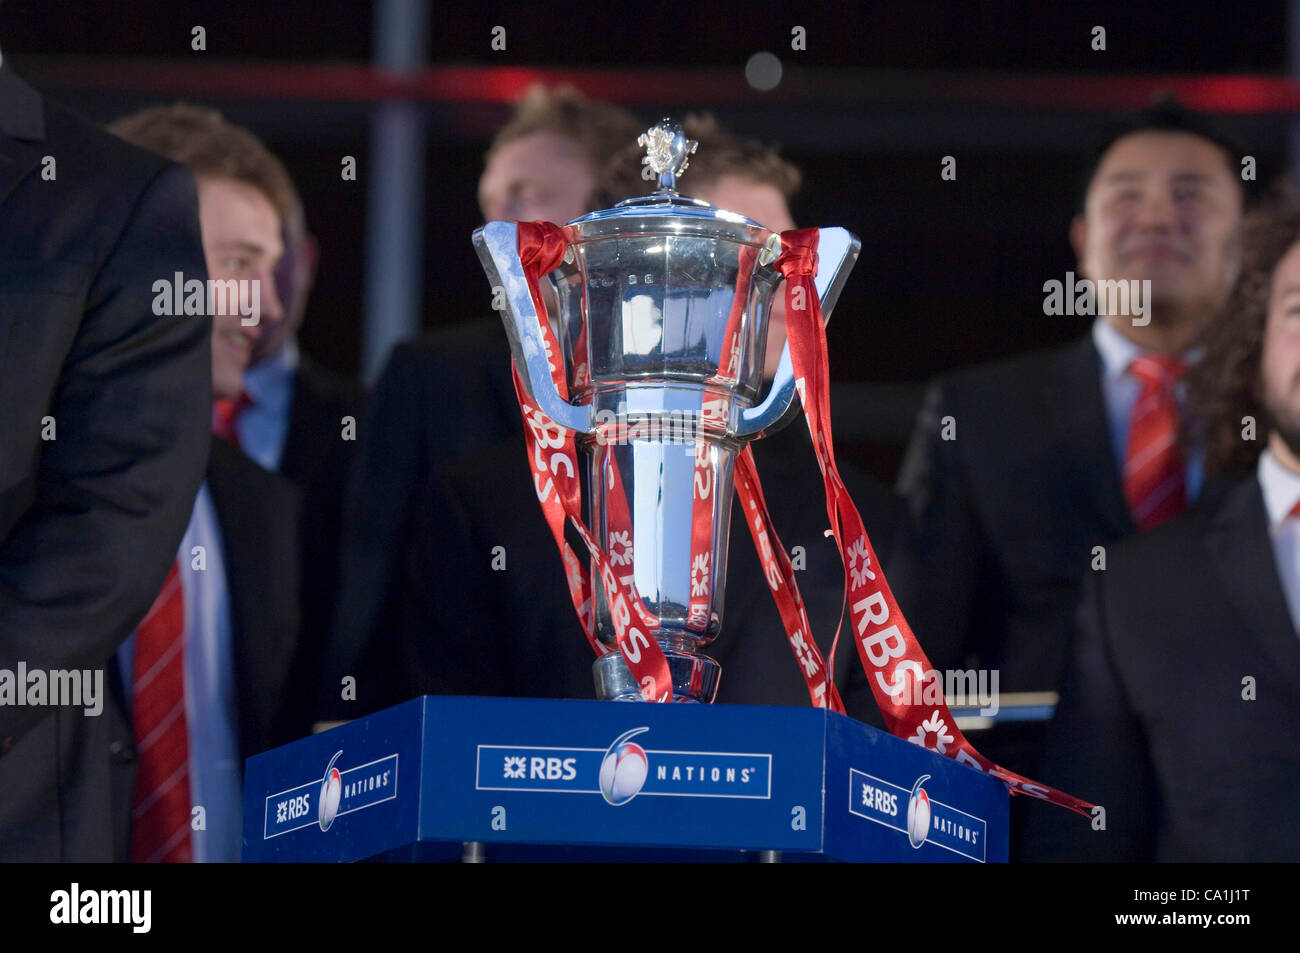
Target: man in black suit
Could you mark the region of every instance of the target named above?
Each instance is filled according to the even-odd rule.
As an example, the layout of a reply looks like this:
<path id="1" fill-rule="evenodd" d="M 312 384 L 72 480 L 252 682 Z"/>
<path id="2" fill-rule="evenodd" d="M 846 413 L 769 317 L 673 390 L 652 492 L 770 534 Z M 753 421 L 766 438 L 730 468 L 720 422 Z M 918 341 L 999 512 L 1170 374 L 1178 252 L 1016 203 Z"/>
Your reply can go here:
<path id="1" fill-rule="evenodd" d="M 247 757 L 307 733 L 310 713 L 288 678 L 299 632 L 299 490 L 283 477 L 264 470 L 237 449 L 238 437 L 227 429 L 224 440 L 213 435 L 207 478 L 199 490 L 175 566 L 184 610 L 178 613 L 179 660 L 158 659 L 157 668 L 183 664 L 183 724 L 173 729 L 165 719 L 150 727 L 146 690 L 163 677 L 141 673 L 141 658 L 155 612 L 163 614 L 170 592 L 165 588 L 144 623 L 118 653 L 119 696 L 134 724 L 124 746 L 135 754 L 133 806 L 118 829 L 115 857 L 137 860 L 238 861 L 241 842 L 242 765 Z M 208 273 L 214 281 L 237 281 L 238 294 L 210 300 L 213 313 L 211 392 L 216 399 L 214 428 L 229 428 L 231 408 L 244 389 L 244 375 L 260 334 L 285 319 L 272 274 L 281 254 L 282 222 L 294 203 L 292 188 L 282 166 L 250 132 L 226 123 L 215 111 L 180 105 L 151 109 L 117 120 L 109 128 L 128 141 L 189 165 L 198 182 L 200 217 Z M 192 821 L 177 829 L 170 814 L 155 838 L 167 792 L 187 784 L 191 816 L 201 808 L 202 826 Z M 155 739 L 173 732 L 176 752 L 170 765 L 179 783 L 154 783 Z"/>
<path id="2" fill-rule="evenodd" d="M 328 651 L 321 697 L 322 718 L 350 718 L 374 708 L 377 699 L 397 699 L 394 686 L 402 682 L 380 650 L 422 596 L 425 580 L 407 575 L 411 554 L 425 545 L 409 515 L 424 504 L 430 487 L 443 468 L 503 439 L 523 435 L 511 377 L 508 344 L 500 317 L 495 315 L 436 329 L 395 348 L 368 402 L 344 510 L 340 584 L 332 650 Z M 572 89 L 532 87 L 520 101 L 510 121 L 494 137 L 479 184 L 479 202 L 485 219 L 566 221 L 648 189 L 637 167 L 611 161 L 646 128 L 622 108 L 584 98 Z M 357 676 L 356 701 L 342 699 L 341 678 Z M 375 674 L 374 663 L 390 674 Z"/>
<path id="3" fill-rule="evenodd" d="M 369 707 L 382 707 L 424 693 L 593 699 L 592 655 L 570 601 L 561 560 L 540 510 L 520 439 L 503 441 L 483 453 L 447 467 L 422 504 L 408 515 L 420 545 L 408 550 L 401 572 L 424 582 L 383 644 L 398 674 L 392 694 Z M 738 498 L 732 509 L 722 634 L 705 652 L 723 665 L 717 703 L 807 706 L 810 698 L 763 573 Z M 804 423 L 800 420 L 752 447 L 777 534 L 788 551 L 801 546 L 804 560 L 796 574 L 813 635 L 828 662 L 842 607 L 843 568 L 834 540 L 827 537 L 823 486 Z M 910 551 L 910 526 L 904 506 L 889 491 L 849 465 L 840 469 L 905 613 L 911 607 L 915 580 Z M 881 728 L 883 722 L 847 629 L 841 633 L 834 662 L 835 680 L 850 716 Z M 498 555 L 505 559 L 501 572 L 491 568 Z"/>
<path id="4" fill-rule="evenodd" d="M 1295 804 L 1300 768 L 1295 732 L 1300 720 L 1300 343 L 1296 315 L 1300 297 L 1300 208 L 1288 201 L 1248 224 L 1243 278 L 1225 313 L 1209 331 L 1205 358 L 1193 377 L 1193 400 L 1204 409 L 1208 473 L 1237 479 L 1223 495 L 1153 533 L 1135 536 L 1114 547 L 1106 571 L 1089 575 L 1043 770 L 1044 781 L 1074 791 L 1105 808 L 1104 828 L 1048 810 L 1034 812 L 1030 833 L 1032 854 L 1045 858 L 1126 861 L 1300 861 L 1300 809 Z"/>
<path id="5" fill-rule="evenodd" d="M 194 180 L 187 170 L 121 142 L 41 97 L 4 66 L 0 70 L 0 494 L 0 672 L 94 670 L 102 683 L 110 658 L 143 615 L 163 584 L 201 480 L 208 449 L 210 323 L 200 318 L 159 316 L 151 306 L 154 282 L 178 270 L 205 278 Z M 120 713 L 109 703 L 93 718 L 78 707 L 25 706 L 7 700 L 0 713 L 0 858 L 107 859 L 113 855 L 114 806 L 107 795 L 119 763 Z"/>
<path id="6" fill-rule="evenodd" d="M 267 470 L 284 475 L 302 491 L 303 497 L 300 554 L 301 580 L 301 652 L 291 679 L 295 686 L 312 686 L 301 694 L 304 708 L 313 708 L 323 646 L 328 642 L 339 585 L 339 558 L 343 501 L 353 457 L 363 394 L 357 382 L 326 368 L 301 351 L 297 340 L 315 278 L 319 254 L 317 240 L 307 229 L 302 205 L 296 192 L 283 229 L 284 253 L 274 272 L 278 295 L 284 306 L 284 320 L 264 322 L 244 378 L 242 410 L 232 419 L 230 432 L 244 453 Z"/>
<path id="7" fill-rule="evenodd" d="M 1194 341 L 1225 298 L 1236 272 L 1243 197 L 1237 148 L 1208 122 L 1168 101 L 1123 119 L 1107 130 L 1086 169 L 1083 203 L 1069 230 L 1082 277 L 1095 284 L 1092 302 L 1068 289 L 1076 313 L 1096 313 L 1090 334 L 1064 348 L 1022 356 L 941 378 L 928 395 L 898 481 L 918 517 L 921 578 L 930 581 L 916 621 L 917 633 L 937 667 L 997 669 L 1003 692 L 1056 691 L 1081 579 L 1106 562 L 1108 546 L 1137 529 L 1153 527 L 1196 498 L 1202 481 L 1198 454 L 1174 441 L 1179 399 L 1178 365 L 1195 363 Z M 1012 770 L 1034 776 L 1041 731 L 1026 736 L 1010 724 L 975 742 L 985 754 Z M 1119 280 L 1133 296 L 1104 294 L 1102 282 Z M 1045 313 L 1058 314 L 1047 283 Z"/>
<path id="8" fill-rule="evenodd" d="M 446 467 L 416 506 L 404 511 L 415 543 L 406 550 L 399 570 L 410 596 L 375 653 L 393 663 L 392 693 L 375 701 L 376 708 L 425 692 L 543 697 L 594 697 L 590 652 L 569 599 L 560 557 L 539 508 L 518 433 Z M 808 705 L 809 699 L 737 499 L 733 506 L 722 636 L 707 651 L 723 665 L 718 703 Z M 806 426 L 800 419 L 781 432 L 754 443 L 754 455 L 779 537 L 786 547 L 802 547 L 807 564 L 797 573 L 814 637 L 828 659 L 842 609 L 843 569 L 834 540 L 826 538 L 825 492 Z M 686 174 L 696 177 L 686 191 L 782 230 L 795 227 L 787 203 L 799 186 L 799 171 L 766 146 L 728 135 L 706 116 L 686 122 L 687 133 L 702 143 Z M 902 500 L 851 466 L 840 468 L 904 610 L 911 604 L 910 526 Z M 850 715 L 880 726 L 884 724 L 853 647 L 851 633 L 844 632 L 835 657 L 835 676 Z M 767 376 L 774 374 L 784 336 L 778 320 L 768 347 Z M 492 569 L 494 547 L 504 547 L 504 572 Z"/>

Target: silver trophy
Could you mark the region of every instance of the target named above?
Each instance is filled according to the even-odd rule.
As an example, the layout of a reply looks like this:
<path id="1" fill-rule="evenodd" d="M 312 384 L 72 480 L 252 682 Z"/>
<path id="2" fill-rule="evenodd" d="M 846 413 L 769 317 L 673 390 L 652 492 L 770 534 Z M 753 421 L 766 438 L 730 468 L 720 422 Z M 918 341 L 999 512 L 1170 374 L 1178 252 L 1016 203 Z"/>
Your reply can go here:
<path id="1" fill-rule="evenodd" d="M 658 176 L 658 191 L 579 218 L 562 228 L 569 244 L 562 264 L 547 275 L 559 307 L 549 316 L 558 338 L 570 399 L 563 400 L 552 381 L 538 319 L 519 257 L 515 222 L 491 221 L 474 232 L 473 241 L 492 286 L 503 288 L 507 307 L 502 316 L 521 382 L 537 408 L 574 434 L 587 468 L 586 523 L 621 571 L 628 571 L 645 608 L 660 620 L 655 636 L 667 659 L 676 700 L 712 702 L 722 667 L 701 652 L 721 631 L 735 459 L 745 442 L 778 430 L 797 414 L 796 391 L 788 344 L 766 395 L 761 395 L 767 329 L 781 274 L 773 265 L 783 250 L 780 235 L 747 218 L 679 194 L 675 186 L 697 144 L 666 118 L 637 140 L 649 153 L 644 161 Z M 817 288 L 823 315 L 828 317 L 858 255 L 860 240 L 842 228 L 819 229 Z M 597 696 L 613 700 L 640 700 L 639 686 L 617 649 L 594 662 Z M 596 633 L 604 645 L 616 646 L 609 607 L 597 579 L 592 581 Z"/>

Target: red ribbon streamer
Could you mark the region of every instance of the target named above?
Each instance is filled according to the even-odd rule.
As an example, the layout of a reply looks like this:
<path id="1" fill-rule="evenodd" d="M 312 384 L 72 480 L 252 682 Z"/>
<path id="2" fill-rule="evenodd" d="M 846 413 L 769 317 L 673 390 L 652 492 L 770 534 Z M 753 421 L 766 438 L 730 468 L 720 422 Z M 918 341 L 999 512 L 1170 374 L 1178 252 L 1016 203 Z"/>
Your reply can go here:
<path id="1" fill-rule="evenodd" d="M 1010 772 L 981 755 L 959 730 L 941 695 L 936 703 L 924 703 L 926 677 L 934 670 L 897 604 L 857 510 L 840 477 L 834 457 L 829 402 L 829 365 L 824 323 L 816 287 L 818 230 L 807 229 L 782 232 L 783 253 L 774 264 L 786 279 L 787 335 L 796 383 L 826 490 L 827 515 L 845 570 L 845 590 L 858 655 L 890 733 L 999 778 L 1015 793 L 1037 797 L 1090 816 L 1092 804 Z M 515 384 L 525 422 L 525 436 L 539 500 L 565 563 L 572 599 L 588 640 L 599 655 L 607 651 L 594 635 L 588 575 L 562 535 L 566 518 L 585 541 L 613 612 L 618 643 L 647 700 L 667 701 L 673 697 L 666 662 L 655 640 L 645 635 L 658 629 L 658 620 L 645 609 L 629 577 L 615 578 L 607 557 L 581 521 L 574 436 L 528 405 L 516 371 Z M 773 528 L 749 446 L 737 456 L 736 484 L 754 543 L 813 704 L 843 713 L 843 704 L 824 659 L 813 638 L 790 561 Z M 549 222 L 518 223 L 518 248 L 546 344 L 552 377 L 563 400 L 568 398 L 556 344 L 539 291 L 539 279 L 562 261 L 565 245 L 564 231 Z M 736 311 L 734 307 L 725 349 L 728 373 L 736 374 Z M 618 469 L 609 462 L 613 491 Z M 633 611 L 645 632 L 630 624 Z M 698 528 L 693 518 L 693 550 Z M 555 450 L 548 460 L 540 450 Z"/>
<path id="2" fill-rule="evenodd" d="M 942 696 L 933 704 L 923 703 L 924 679 L 933 669 L 901 611 L 885 577 L 861 519 L 839 475 L 834 456 L 830 419 L 827 340 L 816 287 L 818 230 L 806 229 L 782 232 L 783 253 L 775 264 L 786 279 L 787 333 L 796 383 L 827 492 L 828 516 L 845 569 L 845 586 L 857 651 L 889 732 L 1006 781 L 1013 793 L 1028 794 L 1088 815 L 1093 805 L 1002 768 L 980 754 L 959 730 Z"/>

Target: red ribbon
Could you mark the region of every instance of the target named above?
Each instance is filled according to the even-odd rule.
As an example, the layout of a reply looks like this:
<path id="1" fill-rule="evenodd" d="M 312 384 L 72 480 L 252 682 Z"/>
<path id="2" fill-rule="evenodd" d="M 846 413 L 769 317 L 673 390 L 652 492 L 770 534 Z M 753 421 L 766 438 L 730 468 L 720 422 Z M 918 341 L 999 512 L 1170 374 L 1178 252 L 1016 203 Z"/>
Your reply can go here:
<path id="1" fill-rule="evenodd" d="M 525 439 L 537 497 L 564 561 L 571 598 L 588 640 L 598 655 L 607 651 L 595 634 L 591 608 L 590 582 L 585 569 L 563 536 L 565 521 L 572 525 L 590 552 L 592 566 L 603 586 L 620 650 L 647 701 L 669 701 L 673 696 L 671 679 L 665 657 L 654 636 L 659 620 L 646 610 L 629 577 L 618 579 L 602 547 L 597 543 L 581 518 L 577 451 L 573 433 L 550 420 L 544 413 L 530 406 L 513 362 L 514 384 L 525 426 Z M 562 399 L 569 399 L 558 347 L 540 292 L 540 277 L 560 265 L 567 243 L 563 230 L 549 222 L 518 223 L 518 252 L 538 317 L 552 379 Z M 620 501 L 625 514 L 626 508 L 616 466 L 606 466 L 610 498 Z"/>
<path id="2" fill-rule="evenodd" d="M 933 670 L 892 593 L 860 517 L 840 477 L 834 457 L 829 404 L 828 357 L 825 328 L 816 287 L 818 230 L 805 229 L 782 232 L 783 253 L 775 264 L 786 279 L 787 333 L 795 378 L 827 492 L 828 517 L 845 569 L 845 585 L 856 649 L 890 733 L 1005 780 L 1013 793 L 1033 795 L 1089 816 L 1092 804 L 1010 772 L 981 755 L 958 729 L 938 686 L 938 700 L 926 704 L 923 681 Z"/>
<path id="3" fill-rule="evenodd" d="M 978 753 L 958 728 L 942 696 L 942 687 L 923 684 L 933 669 L 896 602 L 856 508 L 841 479 L 834 457 L 829 401 L 829 365 L 824 323 L 814 279 L 818 265 L 816 228 L 782 232 L 783 253 L 775 264 L 786 280 L 787 334 L 796 382 L 826 490 L 827 515 L 845 570 L 845 591 L 858 654 L 890 733 L 1002 779 L 1014 793 L 1031 795 L 1088 815 L 1093 805 L 1004 769 Z M 647 700 L 667 701 L 673 697 L 665 659 L 652 636 L 659 622 L 643 605 L 628 575 L 619 580 L 610 568 L 608 558 L 581 521 L 574 436 L 529 406 L 516 370 L 515 384 L 525 422 L 525 436 L 539 500 L 564 560 L 573 602 L 589 642 L 598 654 L 607 651 L 593 633 L 588 575 L 562 535 L 566 518 L 584 540 L 614 615 L 618 643 Z M 736 458 L 736 485 L 756 549 L 813 704 L 843 713 L 844 707 L 831 672 L 813 638 L 790 561 L 773 528 L 749 446 Z M 539 291 L 539 278 L 560 264 L 565 249 L 564 231 L 548 222 L 518 223 L 519 251 L 546 344 L 552 377 L 562 398 L 568 400 L 558 349 Z M 733 308 L 724 349 L 726 373 L 737 374 L 738 309 Z M 618 498 L 617 469 L 606 457 L 608 491 Z M 693 518 L 693 551 L 699 534 Z M 923 701 L 938 689 L 938 701 Z M 642 628 L 631 625 L 634 612 Z"/>

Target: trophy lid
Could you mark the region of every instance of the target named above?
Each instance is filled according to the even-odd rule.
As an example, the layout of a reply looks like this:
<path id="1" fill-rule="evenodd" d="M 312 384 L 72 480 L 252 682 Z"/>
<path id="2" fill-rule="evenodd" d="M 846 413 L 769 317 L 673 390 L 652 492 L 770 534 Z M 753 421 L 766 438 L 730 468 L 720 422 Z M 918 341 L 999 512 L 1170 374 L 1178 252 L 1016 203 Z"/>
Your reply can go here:
<path id="1" fill-rule="evenodd" d="M 684 234 L 769 247 L 774 240 L 779 254 L 779 236 L 755 221 L 737 213 L 721 209 L 705 201 L 680 194 L 677 190 L 677 180 L 688 168 L 690 155 L 695 153 L 699 142 L 687 138 L 680 124 L 665 117 L 641 135 L 636 142 L 648 152 L 642 161 L 658 178 L 659 188 L 649 195 L 627 199 L 618 203 L 612 208 L 591 212 L 568 223 L 574 239 L 580 242 L 629 233 L 667 233 Z"/>

